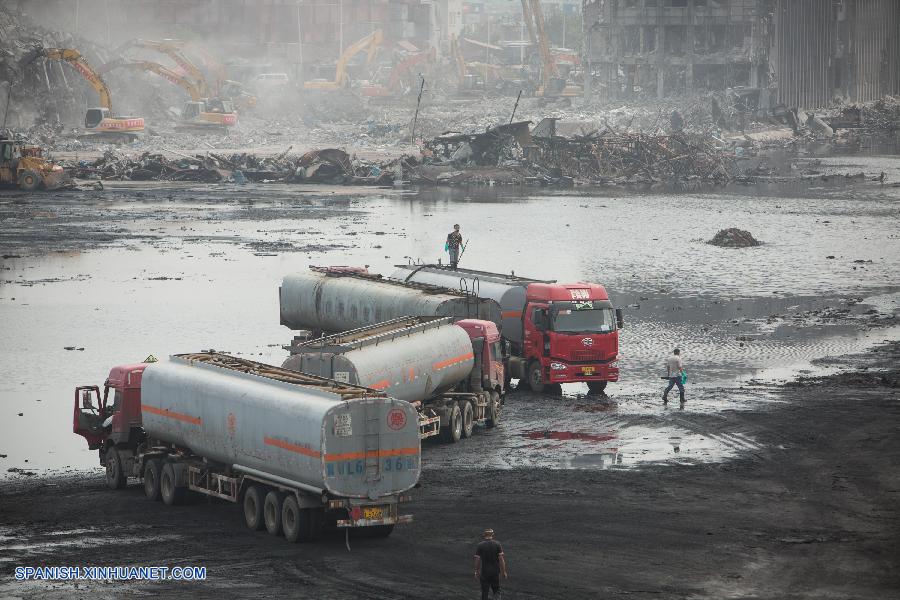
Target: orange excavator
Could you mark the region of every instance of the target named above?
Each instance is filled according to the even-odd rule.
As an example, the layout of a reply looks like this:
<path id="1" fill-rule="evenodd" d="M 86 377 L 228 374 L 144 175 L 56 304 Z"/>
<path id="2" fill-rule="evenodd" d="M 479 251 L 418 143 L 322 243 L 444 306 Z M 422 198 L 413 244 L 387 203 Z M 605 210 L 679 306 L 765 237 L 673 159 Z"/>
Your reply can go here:
<path id="1" fill-rule="evenodd" d="M 413 67 L 424 64 L 434 64 L 436 57 L 436 51 L 433 47 L 426 51 L 410 54 L 395 64 L 391 71 L 386 85 L 373 84 L 362 87 L 362 95 L 368 97 L 399 97 L 408 92 L 413 86 L 405 85 L 404 78 L 412 71 Z"/>
<path id="2" fill-rule="evenodd" d="M 545 28 L 543 11 L 539 0 L 521 0 L 524 18 L 531 42 L 538 47 L 541 61 L 541 84 L 535 92 L 535 96 L 542 97 L 568 97 L 577 96 L 582 93 L 582 87 L 568 84 L 565 78 L 561 76 L 557 63 L 557 59 L 550 50 L 549 37 Z"/>
<path id="3" fill-rule="evenodd" d="M 347 89 L 351 85 L 346 69 L 349 62 L 355 55 L 363 51 L 367 51 L 367 63 L 370 67 L 374 62 L 377 50 L 383 40 L 383 31 L 378 29 L 349 46 L 341 55 L 336 64 L 334 80 L 313 80 L 305 82 L 303 88 L 307 90 L 330 91 L 339 91 Z"/>
<path id="4" fill-rule="evenodd" d="M 203 98 L 198 85 L 187 78 L 158 63 L 147 61 L 117 61 L 103 66 L 105 70 L 123 67 L 151 72 L 184 89 L 188 92 L 190 99 L 183 107 L 180 126 L 195 128 L 225 128 L 237 124 L 237 115 L 234 111 L 230 101 Z"/>
<path id="5" fill-rule="evenodd" d="M 133 47 L 152 50 L 163 54 L 172 59 L 175 63 L 187 76 L 191 78 L 198 89 L 201 97 L 209 97 L 209 87 L 205 76 L 202 71 L 185 56 L 181 51 L 182 43 L 174 40 L 156 41 L 151 40 L 135 39 L 124 44 L 119 50 L 123 50 L 129 47 Z"/>
<path id="6" fill-rule="evenodd" d="M 137 134 L 144 131 L 144 119 L 140 117 L 118 116 L 112 116 L 112 104 L 109 89 L 100 75 L 76 49 L 49 48 L 36 47 L 23 61 L 24 66 L 41 57 L 51 60 L 65 61 L 83 76 L 99 95 L 100 103 L 99 107 L 87 109 L 84 124 L 89 137 L 101 137 L 107 139 L 119 141 L 128 141 L 138 138 Z"/>

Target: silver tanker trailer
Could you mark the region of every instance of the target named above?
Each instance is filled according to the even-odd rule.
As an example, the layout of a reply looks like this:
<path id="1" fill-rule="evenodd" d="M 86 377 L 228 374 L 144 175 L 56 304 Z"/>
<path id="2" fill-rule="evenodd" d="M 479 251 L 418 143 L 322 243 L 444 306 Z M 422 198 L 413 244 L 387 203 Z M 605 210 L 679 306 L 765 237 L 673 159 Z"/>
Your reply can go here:
<path id="1" fill-rule="evenodd" d="M 406 316 L 429 316 L 452 317 L 456 319 L 472 318 L 500 322 L 500 306 L 492 299 L 480 299 L 469 293 L 443 287 L 390 280 L 375 275 L 317 268 L 309 271 L 285 276 L 279 289 L 280 323 L 294 330 L 310 330 L 314 336 L 320 333 L 335 333 L 367 326 Z"/>
<path id="2" fill-rule="evenodd" d="M 420 434 L 424 437 L 440 434 L 445 441 L 454 442 L 470 437 L 478 421 L 492 428 L 499 422 L 504 386 L 503 346 L 497 326 L 491 321 L 468 319 L 455 322 L 450 317 L 404 317 L 334 335 L 310 340 L 299 338 L 288 348 L 292 355 L 282 364 L 284 368 L 384 391 L 392 397 L 410 402 L 420 410 Z"/>
<path id="3" fill-rule="evenodd" d="M 253 530 L 267 529 L 273 535 L 283 534 L 290 542 L 315 540 L 326 523 L 342 528 L 367 528 L 377 535 L 389 535 L 395 524 L 409 521 L 412 517 L 399 514 L 399 502 L 409 499 L 401 494 L 415 486 L 420 476 L 420 443 L 415 406 L 381 392 L 213 352 L 176 355 L 162 361 L 113 367 L 101 393 L 99 385 L 76 388 L 73 430 L 87 439 L 90 448 L 98 450 L 109 488 L 123 489 L 129 477 L 142 478 L 146 497 L 178 505 L 190 491 L 242 504 L 246 523 Z"/>

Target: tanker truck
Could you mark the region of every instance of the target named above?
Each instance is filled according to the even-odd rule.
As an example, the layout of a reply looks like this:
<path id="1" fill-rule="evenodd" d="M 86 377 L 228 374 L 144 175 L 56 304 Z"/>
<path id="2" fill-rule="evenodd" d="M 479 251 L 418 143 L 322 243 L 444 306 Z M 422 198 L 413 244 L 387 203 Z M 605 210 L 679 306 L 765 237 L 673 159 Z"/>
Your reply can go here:
<path id="1" fill-rule="evenodd" d="M 403 493 L 416 485 L 420 475 L 420 446 L 416 410 L 410 403 L 391 398 L 382 392 L 209 351 L 203 353 L 174 355 L 162 361 L 112 367 L 101 394 L 100 386 L 76 387 L 73 432 L 86 438 L 90 449 L 97 449 L 110 489 L 124 489 L 129 478 L 142 478 L 146 497 L 170 505 L 182 503 L 189 491 L 241 504 L 248 528 L 280 535 L 292 542 L 314 541 L 325 526 L 365 530 L 377 536 L 388 536 L 396 523 L 410 522 L 412 516 L 399 514 L 400 502 L 410 499 Z"/>
<path id="2" fill-rule="evenodd" d="M 604 287 L 598 284 L 579 282 L 568 284 L 504 274 L 430 264 L 397 265 L 391 278 L 405 282 L 457 288 L 482 299 L 491 299 L 499 304 L 501 312 L 497 322 L 511 349 L 506 377 L 522 379 L 536 392 L 541 393 L 547 385 L 585 381 L 592 392 L 602 392 L 610 381 L 618 381 L 618 331 L 623 325 L 622 310 L 614 309 Z"/>
<path id="3" fill-rule="evenodd" d="M 330 268 L 313 267 L 308 271 L 285 276 L 279 289 L 280 323 L 292 329 L 310 331 L 310 337 L 346 331 L 408 316 L 437 316 L 458 319 L 474 318 L 500 323 L 500 307 L 493 299 L 480 298 L 460 290 L 413 282 L 395 281 L 344 267 Z"/>
<path id="4" fill-rule="evenodd" d="M 286 348 L 291 354 L 281 367 L 386 392 L 393 398 L 411 402 L 419 411 L 420 435 L 424 438 L 439 434 L 445 442 L 455 442 L 471 436 L 476 423 L 483 423 L 491 429 L 499 423 L 504 386 L 503 346 L 496 324 L 490 321 L 467 319 L 457 321 L 444 317 L 405 317 L 333 335 L 309 340 L 299 338 Z"/>

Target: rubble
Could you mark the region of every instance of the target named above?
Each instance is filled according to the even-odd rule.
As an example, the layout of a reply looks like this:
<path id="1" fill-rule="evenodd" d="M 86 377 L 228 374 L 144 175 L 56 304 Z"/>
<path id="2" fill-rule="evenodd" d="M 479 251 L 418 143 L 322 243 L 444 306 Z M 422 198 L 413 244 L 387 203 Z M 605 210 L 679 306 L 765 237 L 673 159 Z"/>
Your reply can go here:
<path id="1" fill-rule="evenodd" d="M 752 247 L 761 245 L 761 242 L 755 239 L 750 232 L 736 228 L 729 228 L 718 231 L 714 237 L 706 243 L 720 247 L 737 248 L 741 248 Z"/>

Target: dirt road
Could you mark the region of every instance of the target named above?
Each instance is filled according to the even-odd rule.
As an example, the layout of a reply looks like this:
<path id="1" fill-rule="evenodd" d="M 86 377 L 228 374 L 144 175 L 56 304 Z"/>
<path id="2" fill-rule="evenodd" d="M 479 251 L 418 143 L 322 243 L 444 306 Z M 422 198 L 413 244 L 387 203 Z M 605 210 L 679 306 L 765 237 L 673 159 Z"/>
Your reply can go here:
<path id="1" fill-rule="evenodd" d="M 841 361 L 853 369 L 827 378 L 804 380 L 778 389 L 778 401 L 762 409 L 682 414 L 686 420 L 722 420 L 754 437 L 759 447 L 719 464 L 669 464 L 636 469 L 560 470 L 533 468 L 494 470 L 465 466 L 429 468 L 425 449 L 425 473 L 410 508 L 417 519 L 385 540 L 351 539 L 349 553 L 337 533 L 314 545 L 290 545 L 282 539 L 247 531 L 236 506 L 199 499 L 190 505 L 172 508 L 145 500 L 138 485 L 118 493 L 105 489 L 101 473 L 3 481 L 0 491 L 0 596 L 32 598 L 120 598 L 158 594 L 169 597 L 413 598 L 476 598 L 471 563 L 472 548 L 482 527 L 493 526 L 507 553 L 511 578 L 505 582 L 507 598 L 888 598 L 900 593 L 900 474 L 895 467 L 900 461 L 900 371 L 896 370 L 900 344 Z M 14 566 L 204 565 L 209 571 L 205 582 L 23 583 L 13 581 Z"/>

